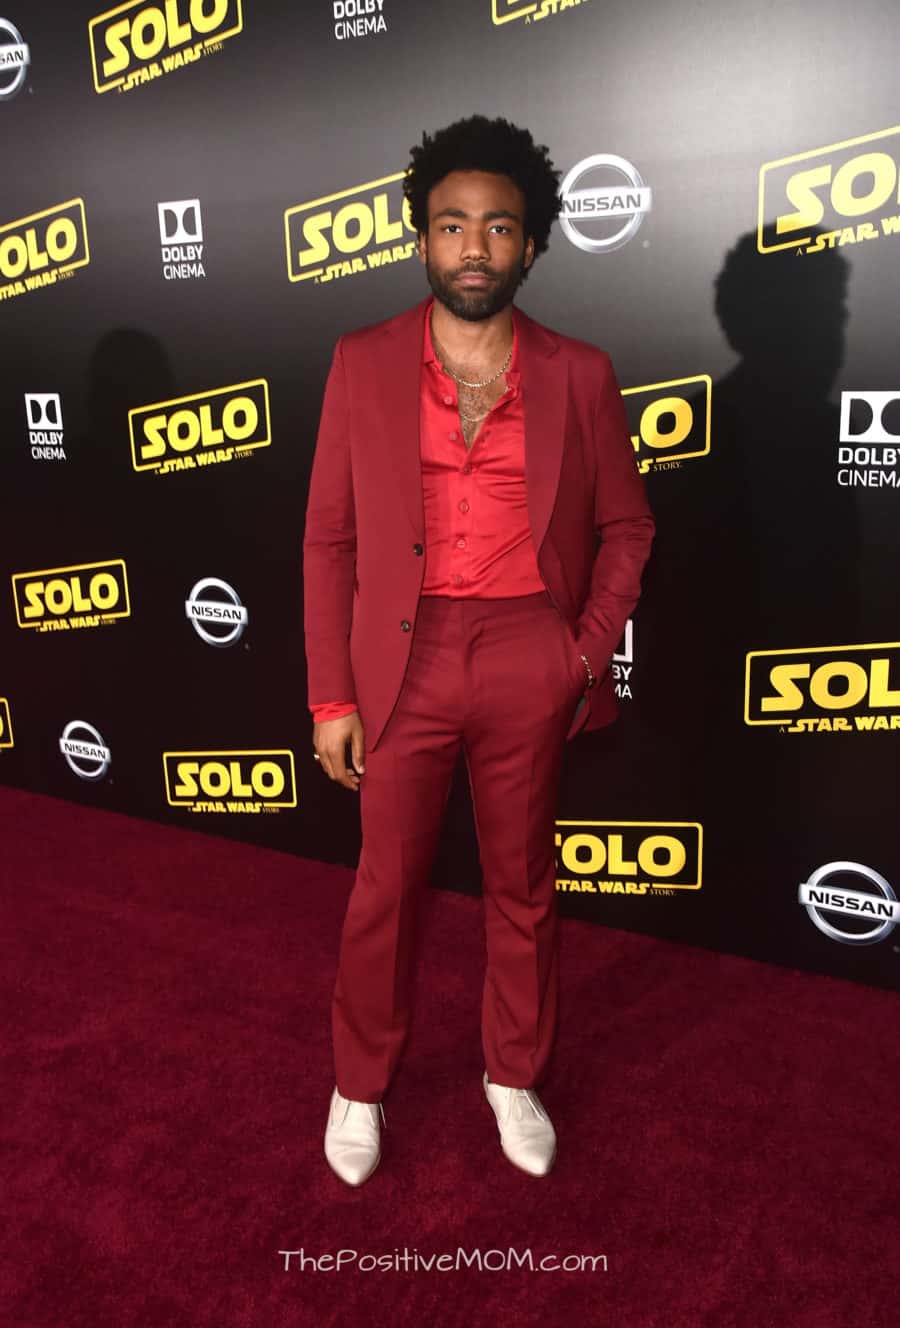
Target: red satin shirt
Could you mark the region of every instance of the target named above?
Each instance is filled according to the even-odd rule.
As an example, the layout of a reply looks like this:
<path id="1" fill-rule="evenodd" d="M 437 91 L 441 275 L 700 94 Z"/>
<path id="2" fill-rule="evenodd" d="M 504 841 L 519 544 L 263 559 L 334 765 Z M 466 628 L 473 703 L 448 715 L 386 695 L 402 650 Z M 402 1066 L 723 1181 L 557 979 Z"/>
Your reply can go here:
<path id="1" fill-rule="evenodd" d="M 515 331 L 506 391 L 495 401 L 470 450 L 466 448 L 459 421 L 457 387 L 436 357 L 430 333 L 430 306 L 424 321 L 423 367 L 420 406 L 420 452 L 423 486 L 426 562 L 422 594 L 464 598 L 495 598 L 528 595 L 544 590 L 529 525 L 525 479 L 524 426 Z M 336 718 L 356 710 L 354 701 L 332 701 L 309 705 L 316 723 Z"/>

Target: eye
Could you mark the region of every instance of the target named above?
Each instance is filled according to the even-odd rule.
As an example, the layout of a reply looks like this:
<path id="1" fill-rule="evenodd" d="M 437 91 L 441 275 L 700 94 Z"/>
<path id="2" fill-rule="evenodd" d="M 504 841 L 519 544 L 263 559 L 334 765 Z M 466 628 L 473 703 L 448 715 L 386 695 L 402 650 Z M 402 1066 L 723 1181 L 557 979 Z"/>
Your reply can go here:
<path id="1" fill-rule="evenodd" d="M 497 223 L 493 225 L 491 229 L 499 233 L 506 234 L 511 233 L 511 228 L 503 223 Z"/>
<path id="2" fill-rule="evenodd" d="M 460 230 L 462 228 L 456 223 L 448 223 L 440 228 L 447 232 Z"/>

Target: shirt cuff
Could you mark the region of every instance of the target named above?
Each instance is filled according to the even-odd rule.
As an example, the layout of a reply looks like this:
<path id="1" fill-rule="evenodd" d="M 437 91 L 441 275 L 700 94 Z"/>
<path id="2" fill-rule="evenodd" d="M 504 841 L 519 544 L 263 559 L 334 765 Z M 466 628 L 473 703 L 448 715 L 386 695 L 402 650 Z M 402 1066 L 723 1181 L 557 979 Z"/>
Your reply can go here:
<path id="1" fill-rule="evenodd" d="M 348 701 L 336 701 L 325 703 L 311 704 L 309 707 L 315 723 L 319 723 L 345 716 L 357 710 L 357 703 Z"/>

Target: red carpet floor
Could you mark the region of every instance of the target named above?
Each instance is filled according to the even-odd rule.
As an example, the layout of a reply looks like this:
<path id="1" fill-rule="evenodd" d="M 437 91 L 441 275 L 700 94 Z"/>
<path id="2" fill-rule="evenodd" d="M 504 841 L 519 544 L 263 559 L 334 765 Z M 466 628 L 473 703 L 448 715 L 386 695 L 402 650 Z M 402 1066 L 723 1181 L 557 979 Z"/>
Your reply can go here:
<path id="1" fill-rule="evenodd" d="M 0 1324 L 26 1328 L 254 1328 L 355 1323 L 365 1317 L 393 1324 L 595 1324 L 618 1328 L 885 1328 L 900 1323 L 897 1130 L 900 1081 L 895 994 L 568 920 L 562 924 L 562 1009 L 553 1071 L 542 1093 L 559 1135 L 559 1159 L 549 1178 L 529 1178 L 505 1162 L 482 1090 L 479 1020 L 483 947 L 480 899 L 429 891 L 414 1026 L 404 1063 L 387 1099 L 384 1159 L 370 1182 L 353 1191 L 331 1174 L 321 1150 L 332 1077 L 329 1002 L 350 871 L 11 790 L 0 790 L 4 879 L 2 1179 L 5 1233 L 0 1254 Z M 285 1266 L 284 1249 L 317 1259 L 349 1250 L 345 1268 Z M 574 1255 L 605 1255 L 594 1271 L 536 1267 Z M 459 1251 L 488 1267 L 424 1268 L 426 1259 Z M 406 1253 L 409 1267 L 365 1270 L 366 1256 L 398 1261 Z M 536 1266 L 492 1268 L 509 1251 Z"/>

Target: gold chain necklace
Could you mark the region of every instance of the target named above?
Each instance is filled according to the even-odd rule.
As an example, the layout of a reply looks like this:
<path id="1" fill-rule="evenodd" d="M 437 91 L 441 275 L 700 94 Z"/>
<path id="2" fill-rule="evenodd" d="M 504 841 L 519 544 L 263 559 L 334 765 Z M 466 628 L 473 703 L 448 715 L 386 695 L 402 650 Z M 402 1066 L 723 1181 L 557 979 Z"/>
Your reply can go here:
<path id="1" fill-rule="evenodd" d="M 459 385 L 475 389 L 486 387 L 496 381 L 508 368 L 511 361 L 512 351 L 512 344 L 509 349 L 502 365 L 492 376 L 482 381 L 471 382 L 456 375 L 446 362 L 446 354 L 435 337 L 432 329 L 432 340 L 443 368 L 455 382 Z"/>

